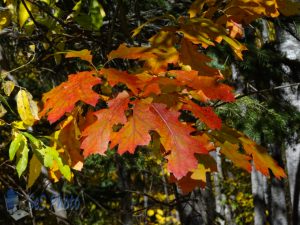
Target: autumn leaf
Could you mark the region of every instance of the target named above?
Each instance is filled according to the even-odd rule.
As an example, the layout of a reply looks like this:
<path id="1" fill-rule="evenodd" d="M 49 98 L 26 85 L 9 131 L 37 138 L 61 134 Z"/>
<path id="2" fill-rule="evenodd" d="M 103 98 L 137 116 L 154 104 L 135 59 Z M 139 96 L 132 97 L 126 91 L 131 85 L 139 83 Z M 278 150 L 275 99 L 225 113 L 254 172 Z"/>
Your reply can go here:
<path id="1" fill-rule="evenodd" d="M 97 111 L 93 114 L 97 117 L 97 120 L 89 126 L 81 133 L 84 138 L 81 147 L 84 151 L 83 153 L 85 157 L 89 156 L 89 155 L 98 153 L 100 154 L 104 154 L 108 147 L 108 144 L 112 136 L 113 126 L 117 124 L 125 124 L 127 121 L 124 111 L 128 108 L 129 98 L 128 92 L 124 92 L 120 93 L 117 97 L 109 101 L 108 102 L 108 108 Z"/>
<path id="2" fill-rule="evenodd" d="M 202 96 L 202 101 L 213 100 L 222 100 L 226 102 L 231 102 L 235 100 L 234 96 L 232 92 L 233 89 L 229 86 L 220 82 L 219 81 L 220 77 L 202 76 L 198 76 L 198 72 L 196 71 L 189 71 L 171 70 L 173 71 L 169 71 L 169 73 L 175 75 L 177 80 L 178 80 L 183 84 L 187 86 L 197 90 L 199 95 Z"/>
<path id="3" fill-rule="evenodd" d="M 205 48 L 209 46 L 214 46 L 216 41 L 217 42 L 221 42 L 220 37 L 222 35 L 226 35 L 225 29 L 215 23 L 211 20 L 206 18 L 193 18 L 182 24 L 178 32 L 184 35 L 184 38 L 190 41 L 194 44 L 200 44 Z"/>
<path id="4" fill-rule="evenodd" d="M 66 52 L 68 53 L 64 56 L 67 58 L 79 58 L 90 63 L 91 65 L 92 63 L 92 58 L 93 58 L 91 54 L 91 51 L 87 50 L 88 49 L 84 49 L 80 51 L 72 51 Z"/>
<path id="5" fill-rule="evenodd" d="M 19 7 L 18 13 L 19 17 L 18 20 L 19 18 L 19 25 L 21 29 L 29 17 L 29 14 L 24 4 L 23 3 L 23 2 L 20 2 Z M 25 0 L 24 3 L 25 3 L 29 11 L 33 10 L 32 9 L 32 4 L 28 1 Z"/>
<path id="6" fill-rule="evenodd" d="M 180 189 L 182 193 L 183 194 L 185 195 L 191 192 L 197 187 L 205 188 L 206 183 L 202 180 L 196 180 L 191 178 L 192 172 L 188 172 L 185 176 L 179 179 L 176 179 L 176 178 L 172 173 L 169 180 L 170 183 L 176 183 L 177 185 Z"/>
<path id="7" fill-rule="evenodd" d="M 239 152 L 239 145 L 237 144 L 231 144 L 230 142 L 226 141 L 223 143 L 217 143 L 217 145 L 221 147 L 221 151 L 219 151 L 223 154 L 237 166 L 242 168 L 249 172 L 251 172 L 251 165 L 249 161 L 251 160 L 251 157 L 248 156 Z"/>
<path id="8" fill-rule="evenodd" d="M 127 123 L 124 126 L 119 132 L 114 132 L 111 141 L 111 149 L 117 145 L 118 145 L 118 151 L 120 155 L 127 151 L 133 154 L 137 146 L 142 145 L 148 145 L 151 139 L 149 132 L 155 128 L 152 122 L 156 119 L 153 114 L 149 112 L 151 106 L 144 101 L 137 101 L 134 105 L 133 111 L 133 115 L 129 118 Z"/>
<path id="9" fill-rule="evenodd" d="M 250 139 L 244 134 L 234 129 L 224 125 L 223 126 L 221 131 L 213 131 L 211 135 L 223 144 L 226 140 L 232 144 L 241 144 L 246 154 L 250 156 L 253 160 L 255 168 L 259 171 L 266 176 L 269 176 L 269 168 L 273 173 L 276 178 L 286 177 L 285 172 L 267 152 L 267 150 Z M 245 159 L 247 159 L 243 156 L 239 156 L 237 151 L 238 154 L 230 157 L 240 158 L 240 160 Z M 238 165 L 248 170 L 249 165 L 240 165 L 241 161 Z M 225 148 L 231 145 L 228 143 Z M 243 160 L 245 164 L 245 160 Z"/>
<path id="10" fill-rule="evenodd" d="M 180 82 L 174 79 L 171 79 L 167 77 L 159 77 L 149 76 L 150 78 L 148 79 L 140 78 L 141 80 L 139 84 L 142 90 L 143 88 L 143 92 L 141 95 L 144 97 L 146 97 L 152 94 L 158 95 L 162 93 L 173 93 L 182 90 L 182 86 Z"/>
<path id="11" fill-rule="evenodd" d="M 101 74 L 103 74 L 105 75 L 107 79 L 109 84 L 112 86 L 116 85 L 118 83 L 122 83 L 126 85 L 134 94 L 138 94 L 138 85 L 139 81 L 137 76 L 132 74 L 130 74 L 126 71 L 121 71 L 111 68 L 107 69 L 102 69 L 98 72 Z"/>
<path id="12" fill-rule="evenodd" d="M 16 97 L 17 105 L 17 109 L 20 117 L 24 123 L 24 124 L 28 126 L 32 126 L 33 125 L 35 121 L 39 120 L 38 113 L 38 108 L 37 103 L 31 98 L 33 98 L 31 94 L 28 91 L 24 90 L 20 90 L 17 95 Z"/>
<path id="13" fill-rule="evenodd" d="M 114 50 L 109 53 L 108 58 L 110 60 L 117 58 L 129 59 L 133 59 L 146 60 L 146 59 L 156 57 L 154 54 L 149 51 L 151 49 L 148 47 L 127 47 L 126 44 L 121 44 L 118 48 L 117 50 Z"/>
<path id="14" fill-rule="evenodd" d="M 179 58 L 179 54 L 176 48 L 175 47 L 172 47 L 168 48 L 155 48 L 150 51 L 157 57 L 149 58 L 146 60 L 143 68 L 154 74 L 159 74 L 167 71 L 168 65 L 171 64 L 177 64 Z"/>
<path id="15" fill-rule="evenodd" d="M 27 189 L 31 187 L 35 182 L 39 176 L 41 172 L 42 166 L 42 165 L 38 159 L 35 155 L 33 155 L 30 161 L 29 166 L 29 173 L 27 183 Z"/>
<path id="16" fill-rule="evenodd" d="M 41 117 L 46 115 L 50 123 L 54 123 L 59 119 L 67 112 L 71 112 L 78 101 L 82 101 L 93 106 L 95 106 L 99 98 L 98 94 L 92 90 L 92 87 L 97 84 L 101 83 L 100 79 L 91 75 L 94 73 L 91 71 L 85 71 L 70 75 L 69 74 L 68 81 L 62 83 L 50 91 L 44 94 L 42 99 L 44 103 L 44 107 L 40 114 Z"/>
<path id="17" fill-rule="evenodd" d="M 273 172 L 274 176 L 278 178 L 285 177 L 286 177 L 286 175 L 284 171 L 277 163 L 268 153 L 266 149 L 259 145 L 245 136 L 243 134 L 243 136 L 238 139 L 240 139 L 244 149 L 248 154 L 252 156 L 255 168 L 259 171 L 266 176 L 270 176 L 269 169 Z"/>
<path id="18" fill-rule="evenodd" d="M 165 157 L 168 159 L 168 163 L 167 167 L 169 171 L 173 173 L 176 178 L 179 179 L 187 174 L 187 172 L 197 167 L 197 160 L 195 157 L 195 153 L 203 154 L 207 154 L 208 150 L 204 146 L 203 144 L 194 137 L 190 135 L 194 130 L 193 128 L 187 125 L 182 123 L 178 120 L 179 115 L 178 111 L 168 110 L 164 104 L 152 103 L 150 108 L 151 112 L 155 115 L 156 119 L 152 121 L 155 126 L 155 131 L 157 131 L 160 136 L 161 142 L 166 151 L 171 153 Z"/>
<path id="19" fill-rule="evenodd" d="M 64 154 L 67 159 L 66 161 L 69 161 L 69 165 L 74 169 L 79 171 L 82 169 L 83 165 L 83 156 L 81 155 L 80 142 L 80 138 L 81 136 L 80 131 L 74 117 L 72 115 L 67 118 L 67 119 L 63 121 L 58 125 L 59 129 L 58 130 L 54 132 L 53 137 L 55 141 L 55 145 L 58 150 Z"/>
<path id="20" fill-rule="evenodd" d="M 255 20 L 263 16 L 272 17 L 277 17 L 279 16 L 278 5 L 277 0 L 254 0 L 250 1 L 244 0 L 234 0 L 229 2 L 224 10 L 224 15 L 217 20 L 217 23 L 221 23 L 225 24 L 225 21 L 229 20 L 233 20 L 238 23 L 249 24 Z"/>
<path id="21" fill-rule="evenodd" d="M 187 39 L 183 39 L 181 42 L 180 53 L 180 63 L 181 61 L 184 65 L 188 65 L 192 68 L 190 69 L 196 70 L 198 71 L 200 75 L 209 76 L 220 75 L 220 71 L 207 65 L 211 60 L 210 58 L 203 54 L 199 52 L 198 53 L 197 46 L 193 44 L 189 41 Z"/>
<path id="22" fill-rule="evenodd" d="M 204 123 L 211 129 L 220 129 L 222 124 L 222 122 L 220 118 L 215 114 L 212 108 L 213 107 L 202 107 L 190 100 L 186 100 L 182 101 L 185 103 L 182 107 L 182 109 L 188 110 L 190 111 L 198 118 Z"/>

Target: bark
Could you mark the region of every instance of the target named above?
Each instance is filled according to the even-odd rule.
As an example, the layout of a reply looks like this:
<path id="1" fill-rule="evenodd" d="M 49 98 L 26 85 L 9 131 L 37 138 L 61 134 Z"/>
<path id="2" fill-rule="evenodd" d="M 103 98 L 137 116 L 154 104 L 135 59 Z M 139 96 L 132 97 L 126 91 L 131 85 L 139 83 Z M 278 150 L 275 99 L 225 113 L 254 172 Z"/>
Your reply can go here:
<path id="1" fill-rule="evenodd" d="M 295 225 L 299 225 L 300 215 L 300 192 L 299 194 L 300 186 L 300 143 L 292 144 L 288 143 L 288 146 L 286 150 L 286 160 L 288 176 L 288 180 L 290 189 L 291 202 L 292 210 L 292 223 Z M 281 52 L 286 54 L 287 58 L 292 59 L 300 60 L 300 42 L 298 38 L 299 34 L 294 34 L 290 28 L 289 31 L 280 31 L 279 36 L 281 41 L 279 48 Z M 293 94 L 290 90 L 287 94 L 287 99 L 289 99 L 292 104 L 300 111 L 300 101 L 296 94 Z"/>
<path id="2" fill-rule="evenodd" d="M 266 223 L 266 217 L 265 210 L 266 212 L 265 194 L 266 192 L 263 187 L 264 187 L 266 182 L 266 178 L 260 173 L 257 170 L 253 169 L 251 174 L 252 192 L 254 200 L 254 225 L 265 225 Z"/>
<path id="3" fill-rule="evenodd" d="M 288 223 L 286 198 L 285 196 L 284 181 L 272 177 L 270 183 L 271 187 L 270 206 L 271 223 L 275 225 L 287 225 Z M 284 166 L 282 164 L 281 150 L 279 144 L 275 144 L 270 146 L 270 148 L 272 152 L 273 158 L 278 162 L 280 166 Z"/>
<path id="4" fill-rule="evenodd" d="M 214 176 L 215 192 L 215 196 L 216 214 L 218 215 L 217 219 L 219 224 L 229 224 L 227 225 L 233 224 L 233 222 L 232 213 L 229 205 L 227 203 L 226 196 L 222 191 L 222 184 L 224 179 L 222 165 L 222 160 L 219 152 L 217 149 L 217 152 L 212 154 L 212 155 L 216 161 L 217 165 L 218 173 L 215 173 Z"/>
<path id="5" fill-rule="evenodd" d="M 289 183 L 292 209 L 292 217 L 293 225 L 297 225 L 299 224 L 300 216 L 300 201 L 299 197 L 300 193 L 299 194 L 300 188 L 300 144 L 299 144 L 295 146 L 289 146 L 289 147 L 286 152 L 287 164 Z"/>

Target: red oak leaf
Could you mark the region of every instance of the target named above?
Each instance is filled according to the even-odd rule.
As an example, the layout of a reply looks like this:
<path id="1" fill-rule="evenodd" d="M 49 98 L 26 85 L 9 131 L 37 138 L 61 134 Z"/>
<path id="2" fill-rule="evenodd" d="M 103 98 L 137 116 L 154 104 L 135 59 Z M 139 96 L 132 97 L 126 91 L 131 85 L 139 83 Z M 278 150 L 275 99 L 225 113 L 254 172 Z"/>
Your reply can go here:
<path id="1" fill-rule="evenodd" d="M 187 71 L 173 70 L 169 73 L 176 75 L 176 79 L 183 83 L 185 85 L 194 89 L 198 91 L 198 94 L 202 96 L 202 100 L 205 101 L 210 100 L 208 99 L 215 100 L 222 100 L 227 102 L 231 102 L 235 100 L 234 96 L 232 92 L 233 89 L 229 86 L 225 84 L 219 82 L 220 77 L 218 76 L 198 76 L 198 72 L 196 71 Z"/>
<path id="2" fill-rule="evenodd" d="M 124 91 L 118 95 L 115 99 L 108 101 L 108 108 L 97 111 L 93 114 L 97 117 L 97 120 L 93 123 L 84 129 L 81 136 L 85 137 L 80 147 L 85 151 L 83 153 L 85 157 L 95 153 L 104 154 L 108 147 L 108 144 L 111 138 L 113 130 L 113 126 L 120 123 L 125 124 L 127 120 L 124 111 L 128 108 L 129 98 L 128 93 Z"/>
<path id="3" fill-rule="evenodd" d="M 92 63 L 92 58 L 91 51 L 87 50 L 88 49 L 84 49 L 80 51 L 72 51 L 66 52 L 68 53 L 64 56 L 67 58 L 72 58 L 77 57 L 90 63 Z"/>
<path id="4" fill-rule="evenodd" d="M 242 168 L 249 172 L 251 172 L 251 165 L 249 161 L 251 160 L 251 157 L 248 156 L 239 152 L 239 145 L 237 144 L 231 144 L 230 142 L 226 141 L 223 144 L 221 143 L 216 144 L 221 147 L 221 151 L 220 152 L 226 156 L 229 159 L 237 166 Z"/>
<path id="5" fill-rule="evenodd" d="M 220 75 L 220 71 L 207 65 L 211 60 L 209 57 L 199 52 L 198 53 L 197 46 L 195 45 L 186 39 L 181 40 L 180 57 L 180 61 L 185 65 L 190 65 L 193 70 L 197 70 L 198 71 L 200 75 L 209 76 Z"/>
<path id="6" fill-rule="evenodd" d="M 99 98 L 98 94 L 92 90 L 92 87 L 97 84 L 101 83 L 101 80 L 98 78 L 93 76 L 93 71 L 85 71 L 74 74 L 68 76 L 68 81 L 62 83 L 58 86 L 43 95 L 42 101 L 44 102 L 44 107 L 40 114 L 41 117 L 47 115 L 50 123 L 54 123 L 59 119 L 67 112 L 71 112 L 78 101 L 82 101 L 93 106 L 95 106 Z"/>
<path id="7" fill-rule="evenodd" d="M 195 129 L 187 125 L 182 123 L 178 120 L 179 114 L 177 111 L 168 110 L 164 104 L 152 103 L 150 110 L 154 114 L 156 118 L 153 122 L 155 125 L 155 131 L 157 131 L 160 136 L 161 142 L 166 151 L 171 153 L 167 156 L 168 162 L 167 167 L 169 171 L 173 173 L 176 178 L 179 179 L 187 174 L 187 172 L 192 170 L 196 168 L 198 163 L 194 153 L 207 154 L 208 151 L 198 139 L 189 134 Z"/>
<path id="8" fill-rule="evenodd" d="M 149 51 L 150 48 L 148 47 L 127 47 L 124 43 L 120 45 L 117 50 L 114 50 L 109 53 L 108 58 L 110 60 L 117 58 L 130 59 L 135 59 L 144 60 L 146 59 L 155 57 L 155 55 L 150 52 Z"/>
<path id="9" fill-rule="evenodd" d="M 267 152 L 267 150 L 253 141 L 249 139 L 244 135 L 242 135 L 244 136 L 239 138 L 241 142 L 246 153 L 252 156 L 255 168 L 259 171 L 266 176 L 269 176 L 269 168 L 273 173 L 276 178 L 286 177 L 286 175 L 284 171 L 277 163 Z"/>
<path id="10" fill-rule="evenodd" d="M 137 101 L 133 109 L 133 115 L 128 120 L 128 121 L 120 131 L 113 134 L 111 142 L 111 148 L 115 147 L 118 143 L 118 153 L 122 154 L 127 151 L 133 153 L 138 145 L 148 145 L 151 139 L 150 133 L 148 132 L 154 128 L 152 121 L 156 120 L 152 113 L 149 113 L 149 109 L 150 105 L 143 101 Z"/>
<path id="11" fill-rule="evenodd" d="M 210 128 L 213 129 L 220 129 L 222 125 L 222 121 L 221 120 L 215 113 L 212 108 L 213 107 L 202 107 L 190 100 L 186 100 L 182 101 L 185 103 L 182 107 L 182 109 L 188 110 L 190 111 L 198 118 Z"/>
<path id="12" fill-rule="evenodd" d="M 102 74 L 104 74 L 106 76 L 109 83 L 112 86 L 116 85 L 118 83 L 122 83 L 126 85 L 134 94 L 138 94 L 138 85 L 139 81 L 137 76 L 129 73 L 125 71 L 121 71 L 111 68 L 107 69 L 101 69 L 99 73 Z"/>

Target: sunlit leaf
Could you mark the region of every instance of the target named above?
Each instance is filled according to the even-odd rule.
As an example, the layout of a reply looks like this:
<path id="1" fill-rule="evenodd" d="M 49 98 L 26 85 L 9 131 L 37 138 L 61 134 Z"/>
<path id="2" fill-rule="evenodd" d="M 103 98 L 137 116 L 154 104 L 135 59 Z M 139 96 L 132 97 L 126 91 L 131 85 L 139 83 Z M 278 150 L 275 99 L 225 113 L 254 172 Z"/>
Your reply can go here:
<path id="1" fill-rule="evenodd" d="M 38 114 L 38 110 L 37 103 L 32 99 L 32 95 L 28 92 L 25 90 L 20 90 L 17 95 L 16 97 L 17 105 L 18 112 L 22 120 L 26 125 L 31 126 L 33 125 L 36 120 L 39 120 Z"/>
<path id="2" fill-rule="evenodd" d="M 27 183 L 27 188 L 30 188 L 35 182 L 39 176 L 41 172 L 42 166 L 42 165 L 39 160 L 35 155 L 33 155 L 30 161 L 29 166 L 29 173 Z"/>
<path id="3" fill-rule="evenodd" d="M 48 120 L 52 123 L 56 122 L 59 119 L 67 112 L 71 112 L 78 101 L 82 101 L 93 106 L 95 106 L 99 98 L 98 94 L 92 90 L 92 87 L 97 84 L 101 83 L 101 80 L 99 78 L 92 76 L 93 72 L 89 71 L 85 71 L 70 75 L 69 74 L 68 81 L 64 82 L 50 91 L 43 95 L 44 108 L 40 113 L 40 117 L 47 115 Z"/>

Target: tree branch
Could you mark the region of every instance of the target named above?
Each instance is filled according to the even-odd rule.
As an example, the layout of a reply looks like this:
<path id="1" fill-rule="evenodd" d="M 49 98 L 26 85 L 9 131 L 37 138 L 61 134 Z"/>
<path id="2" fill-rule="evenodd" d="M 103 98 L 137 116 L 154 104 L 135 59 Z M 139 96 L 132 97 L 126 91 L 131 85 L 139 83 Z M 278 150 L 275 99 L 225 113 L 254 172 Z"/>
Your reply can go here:
<path id="1" fill-rule="evenodd" d="M 300 85 L 300 81 L 299 83 L 295 83 L 286 85 L 283 85 L 267 89 L 259 90 L 247 93 L 248 94 L 237 94 L 235 97 L 235 99 L 238 99 L 249 96 L 256 94 L 260 94 L 265 92 L 269 92 L 272 91 L 286 88 L 295 86 L 299 86 Z M 227 104 L 227 102 L 223 102 L 214 106 L 217 107 L 221 106 L 225 104 Z"/>

